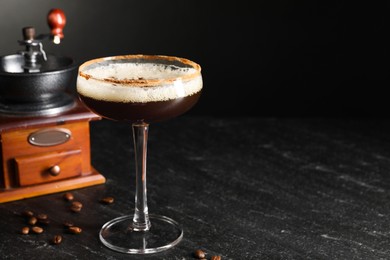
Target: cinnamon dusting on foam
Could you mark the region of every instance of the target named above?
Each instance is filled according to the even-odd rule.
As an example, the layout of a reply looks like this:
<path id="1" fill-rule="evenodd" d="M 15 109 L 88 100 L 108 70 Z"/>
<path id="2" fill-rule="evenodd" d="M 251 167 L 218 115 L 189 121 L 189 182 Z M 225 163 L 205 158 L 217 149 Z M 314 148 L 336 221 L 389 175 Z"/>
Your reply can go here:
<path id="1" fill-rule="evenodd" d="M 166 56 L 140 55 L 128 55 L 96 59 L 82 64 L 79 69 L 79 76 L 77 80 L 77 89 L 80 94 L 96 99 L 117 102 L 144 102 L 161 101 L 175 99 L 181 97 L 192 95 L 202 90 L 202 84 L 201 69 L 199 65 L 186 59 Z M 155 60 L 170 61 L 167 63 L 151 63 Z M 119 59 L 124 60 L 129 60 L 129 62 L 111 62 Z M 102 62 L 102 66 L 90 66 L 98 62 Z M 178 62 L 187 66 L 177 66 Z M 139 60 L 143 60 L 140 64 Z"/>
<path id="2" fill-rule="evenodd" d="M 111 77 L 103 79 L 104 81 L 109 82 L 120 84 L 127 84 L 125 85 L 132 84 L 137 84 L 135 83 L 143 84 L 147 84 L 148 81 L 145 78 L 141 77 L 130 79 L 126 78 L 122 79 L 119 79 L 115 77 Z"/>

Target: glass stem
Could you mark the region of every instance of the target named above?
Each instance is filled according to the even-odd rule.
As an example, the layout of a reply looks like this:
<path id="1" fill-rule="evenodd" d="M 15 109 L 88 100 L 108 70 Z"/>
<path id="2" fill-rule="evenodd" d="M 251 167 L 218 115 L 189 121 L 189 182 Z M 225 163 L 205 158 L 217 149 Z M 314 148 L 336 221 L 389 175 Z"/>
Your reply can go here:
<path id="1" fill-rule="evenodd" d="M 149 124 L 145 123 L 132 123 L 135 158 L 136 178 L 135 208 L 135 211 L 133 221 L 132 229 L 135 231 L 146 231 L 150 229 L 151 225 L 149 218 L 147 202 L 146 174 L 147 156 L 147 145 Z"/>

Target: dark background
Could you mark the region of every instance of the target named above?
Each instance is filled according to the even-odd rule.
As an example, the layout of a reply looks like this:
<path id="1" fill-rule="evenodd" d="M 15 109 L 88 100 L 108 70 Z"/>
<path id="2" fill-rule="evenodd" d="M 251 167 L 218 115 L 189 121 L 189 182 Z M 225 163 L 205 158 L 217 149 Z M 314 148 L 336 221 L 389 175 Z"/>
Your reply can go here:
<path id="1" fill-rule="evenodd" d="M 202 65 L 204 81 L 204 93 L 198 104 L 188 113 L 196 115 L 242 116 L 312 116 L 387 117 L 390 113 L 387 91 L 389 64 L 387 37 L 389 33 L 388 20 L 389 9 L 388 2 L 355 2 L 339 1 L 332 3 L 325 1 L 259 1 L 161 0 L 80 0 L 76 1 L 66 0 L 0 0 L 0 55 L 12 54 L 21 48 L 16 41 L 22 38 L 21 29 L 26 26 L 35 26 L 37 33 L 49 32 L 45 17 L 51 8 L 61 8 L 67 17 L 64 42 L 57 46 L 44 41 L 45 52 L 74 57 L 78 63 L 96 57 L 133 53 L 175 55 L 191 59 Z"/>

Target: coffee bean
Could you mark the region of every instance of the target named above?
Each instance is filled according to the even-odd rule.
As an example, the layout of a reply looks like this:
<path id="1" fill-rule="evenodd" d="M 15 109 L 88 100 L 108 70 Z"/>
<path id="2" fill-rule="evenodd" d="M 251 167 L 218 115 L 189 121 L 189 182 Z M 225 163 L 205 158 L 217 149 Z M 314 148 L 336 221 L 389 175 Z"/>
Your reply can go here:
<path id="1" fill-rule="evenodd" d="M 212 260 L 221 260 L 221 256 L 213 256 L 209 259 Z"/>
<path id="2" fill-rule="evenodd" d="M 80 212 L 81 210 L 81 208 L 79 207 L 71 206 L 70 209 L 71 211 L 76 212 Z"/>
<path id="3" fill-rule="evenodd" d="M 66 192 L 63 196 L 64 199 L 68 201 L 72 201 L 74 198 L 73 194 L 69 192 Z"/>
<path id="4" fill-rule="evenodd" d="M 63 224 L 65 228 L 68 228 L 74 226 L 74 223 L 69 221 L 65 221 Z"/>
<path id="5" fill-rule="evenodd" d="M 34 233 L 39 234 L 43 232 L 44 231 L 43 228 L 42 228 L 38 226 L 33 226 L 31 229 Z"/>
<path id="6" fill-rule="evenodd" d="M 114 198 L 112 197 L 105 197 L 101 199 L 101 202 L 104 204 L 112 204 L 114 202 Z"/>
<path id="7" fill-rule="evenodd" d="M 27 227 L 23 227 L 21 231 L 22 234 L 29 234 L 30 228 L 26 226 Z"/>
<path id="8" fill-rule="evenodd" d="M 78 201 L 74 201 L 73 203 L 72 201 L 72 207 L 78 208 L 82 208 L 83 206 L 83 204 L 82 203 Z"/>
<path id="9" fill-rule="evenodd" d="M 60 235 L 55 235 L 52 240 L 52 243 L 57 245 L 61 243 L 62 241 L 62 236 Z"/>
<path id="10" fill-rule="evenodd" d="M 194 254 L 195 258 L 200 259 L 201 259 L 205 258 L 205 254 L 206 256 L 205 252 L 199 249 L 195 251 Z"/>
<path id="11" fill-rule="evenodd" d="M 28 219 L 28 224 L 33 225 L 35 225 L 37 223 L 38 219 L 35 217 L 33 216 Z"/>
<path id="12" fill-rule="evenodd" d="M 43 213 L 39 213 L 41 214 L 38 214 L 36 218 L 37 218 L 38 222 L 38 223 L 42 224 L 47 225 L 51 222 L 50 221 L 48 218 L 48 215 Z"/>
<path id="13" fill-rule="evenodd" d="M 83 206 L 81 202 L 75 201 L 73 202 L 72 203 L 71 208 L 70 206 L 71 211 L 76 212 L 80 212 Z"/>
<path id="14" fill-rule="evenodd" d="M 44 220 L 48 219 L 48 218 L 47 214 L 41 213 L 37 215 L 37 219 L 40 220 Z"/>
<path id="15" fill-rule="evenodd" d="M 51 222 L 50 221 L 49 219 L 38 219 L 38 223 L 40 224 L 47 225 Z"/>
<path id="16" fill-rule="evenodd" d="M 33 212 L 29 210 L 26 210 L 22 212 L 22 216 L 26 217 L 30 217 L 34 216 L 34 213 Z"/>
<path id="17" fill-rule="evenodd" d="M 70 229 L 68 229 L 70 233 L 75 234 L 79 234 L 83 231 L 82 230 L 80 227 L 72 226 L 70 227 L 68 228 Z"/>

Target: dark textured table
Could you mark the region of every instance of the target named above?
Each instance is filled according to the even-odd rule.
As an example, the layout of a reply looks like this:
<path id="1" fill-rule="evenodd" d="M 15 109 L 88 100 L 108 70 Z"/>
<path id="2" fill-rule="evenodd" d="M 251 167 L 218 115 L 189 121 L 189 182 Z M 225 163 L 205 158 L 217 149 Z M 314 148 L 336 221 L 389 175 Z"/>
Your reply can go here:
<path id="1" fill-rule="evenodd" d="M 184 229 L 184 238 L 177 246 L 165 252 L 143 256 L 120 254 L 104 247 L 98 238 L 99 229 L 107 220 L 132 212 L 134 204 L 134 166 L 131 127 L 123 123 L 115 123 L 104 120 L 91 122 L 92 165 L 107 178 L 107 183 L 72 191 L 74 197 L 85 205 L 80 213 L 69 212 L 68 202 L 64 201 L 60 193 L 0 204 L 0 254 L 2 259 L 192 259 L 192 252 L 201 247 L 209 256 L 220 255 L 225 259 L 390 259 L 390 120 L 380 119 L 304 119 L 282 118 L 224 118 L 183 116 L 176 119 L 150 125 L 148 159 L 148 194 L 149 212 L 169 216 L 181 223 Z M 20 231 L 26 222 L 19 214 L 25 210 L 48 214 L 51 221 L 42 234 L 21 235 Z M 63 232 L 62 223 L 67 220 L 73 221 L 84 230 L 81 234 L 68 234 Z M 49 240 L 56 234 L 63 234 L 63 242 L 58 245 L 51 244 Z M 109 205 L 100 204 L 99 200 L 106 196 L 114 196 L 115 202 Z"/>

